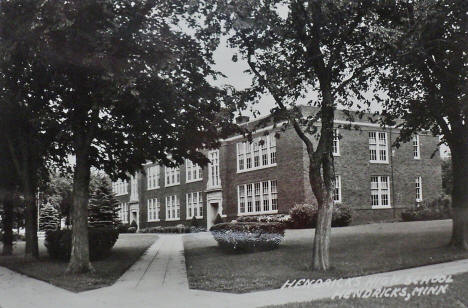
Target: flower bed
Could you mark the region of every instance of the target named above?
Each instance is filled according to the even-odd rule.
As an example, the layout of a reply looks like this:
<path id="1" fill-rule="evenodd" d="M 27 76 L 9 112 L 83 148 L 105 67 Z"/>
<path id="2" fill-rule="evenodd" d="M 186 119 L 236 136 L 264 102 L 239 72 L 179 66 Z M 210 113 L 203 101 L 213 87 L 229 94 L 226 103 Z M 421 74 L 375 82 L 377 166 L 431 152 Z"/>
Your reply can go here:
<path id="1" fill-rule="evenodd" d="M 240 251 L 267 250 L 277 248 L 284 237 L 285 224 L 281 223 L 244 222 L 232 222 L 214 225 L 210 230 L 214 238 L 218 243 L 221 248 L 229 250 Z"/>

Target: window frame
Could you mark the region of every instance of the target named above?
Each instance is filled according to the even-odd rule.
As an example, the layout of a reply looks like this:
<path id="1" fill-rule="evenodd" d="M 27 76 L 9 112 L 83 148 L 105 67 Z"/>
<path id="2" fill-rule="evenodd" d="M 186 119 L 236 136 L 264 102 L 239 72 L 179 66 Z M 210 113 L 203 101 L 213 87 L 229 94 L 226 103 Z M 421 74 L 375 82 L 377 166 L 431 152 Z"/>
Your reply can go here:
<path id="1" fill-rule="evenodd" d="M 382 209 L 391 208 L 391 186 L 390 177 L 386 175 L 372 175 L 370 183 L 371 183 L 370 188 L 371 186 L 371 205 L 372 209 Z M 379 204 L 374 205 L 373 202 L 373 196 L 376 195 L 372 193 L 377 190 L 377 203 Z M 383 205 L 383 198 L 386 194 L 387 198 L 388 204 Z M 387 188 L 383 188 L 383 183 L 387 183 Z M 373 178 L 377 178 L 377 182 L 373 182 Z M 373 187 L 373 183 L 377 183 L 377 187 Z M 384 181 L 381 180 L 385 178 L 386 180 Z"/>
<path id="2" fill-rule="evenodd" d="M 277 152 L 276 137 L 272 134 L 267 134 L 269 135 L 260 136 L 253 138 L 252 142 L 245 141 L 237 142 L 236 145 L 236 157 L 237 173 L 241 173 L 273 167 L 277 166 Z"/>
<path id="3" fill-rule="evenodd" d="M 208 189 L 219 188 L 221 187 L 220 169 L 219 150 L 213 150 L 208 152 L 208 157 L 210 161 L 208 165 L 208 180 L 207 187 Z"/>
<path id="4" fill-rule="evenodd" d="M 165 181 L 165 187 L 169 187 L 173 186 L 180 185 L 180 168 L 179 166 L 175 167 L 169 167 L 165 166 L 165 175 L 164 173 Z M 168 183 L 168 178 L 170 179 L 172 176 L 174 179 Z"/>
<path id="5" fill-rule="evenodd" d="M 336 175 L 335 178 L 335 184 L 334 193 L 333 200 L 334 198 L 334 203 L 341 203 L 342 201 L 342 192 L 341 177 L 340 175 Z M 338 199 L 335 199 L 335 196 L 338 195 Z M 338 194 L 336 194 L 336 193 L 338 189 Z"/>
<path id="6" fill-rule="evenodd" d="M 175 221 L 180 220 L 180 200 L 177 195 L 170 195 L 166 196 L 166 202 L 165 207 L 166 217 L 165 221 Z M 176 217 L 168 217 L 171 216 L 173 215 L 167 215 L 172 212 L 170 211 L 174 209 L 174 216 Z"/>
<path id="7" fill-rule="evenodd" d="M 160 188 L 159 182 L 160 180 L 160 166 L 158 165 L 157 165 L 147 168 L 146 174 L 147 172 L 147 190 L 151 190 Z"/>
<path id="8" fill-rule="evenodd" d="M 388 136 L 387 132 L 381 131 L 368 131 L 369 162 L 371 163 L 382 164 L 388 164 L 389 162 Z M 375 159 L 372 159 L 371 151 L 375 151 Z M 385 152 L 385 160 L 381 159 L 381 154 Z M 371 143 L 371 139 L 375 139 L 375 143 Z M 381 144 L 381 140 L 385 140 L 385 144 Z M 379 137 L 383 135 L 386 138 L 382 139 Z M 374 134 L 375 138 L 371 138 L 371 134 Z"/>
<path id="9" fill-rule="evenodd" d="M 339 131 L 336 127 L 336 129 L 333 129 L 333 137 L 332 152 L 333 156 L 341 156 L 340 153 L 340 144 Z"/>
<path id="10" fill-rule="evenodd" d="M 149 198 L 147 201 L 147 222 L 156 222 L 160 221 L 160 203 L 158 199 L 159 198 Z M 152 213 L 153 215 L 150 214 Z"/>
<path id="11" fill-rule="evenodd" d="M 186 183 L 198 182 L 203 180 L 203 171 L 202 167 L 197 164 L 194 164 L 191 160 L 187 159 L 186 160 L 185 167 Z M 193 177 L 194 173 L 198 177 Z M 189 178 L 189 174 L 190 176 L 190 181 Z"/>
<path id="12" fill-rule="evenodd" d="M 418 134 L 417 134 L 413 136 L 412 141 L 413 159 L 418 160 L 422 159 L 421 158 L 420 143 L 420 139 Z"/>
<path id="13" fill-rule="evenodd" d="M 421 176 L 417 176 L 415 180 L 416 200 L 418 203 L 423 201 L 423 191 L 422 182 L 422 178 Z"/>
<path id="14" fill-rule="evenodd" d="M 277 179 L 273 180 L 265 180 L 249 183 L 237 185 L 237 215 L 242 216 L 264 214 L 273 214 L 278 213 L 278 204 Z M 266 206 L 269 210 L 265 210 Z M 260 211 L 256 210 L 260 207 Z"/>
<path id="15" fill-rule="evenodd" d="M 196 219 L 200 219 L 203 218 L 203 198 L 202 191 L 195 191 L 197 192 L 192 192 L 186 193 L 186 216 L 187 220 L 191 219 L 195 216 Z M 193 215 L 195 207 L 197 210 L 197 215 Z M 195 203 L 193 202 L 194 198 L 195 195 L 196 197 L 197 202 Z M 193 213 L 190 216 L 189 213 Z"/>

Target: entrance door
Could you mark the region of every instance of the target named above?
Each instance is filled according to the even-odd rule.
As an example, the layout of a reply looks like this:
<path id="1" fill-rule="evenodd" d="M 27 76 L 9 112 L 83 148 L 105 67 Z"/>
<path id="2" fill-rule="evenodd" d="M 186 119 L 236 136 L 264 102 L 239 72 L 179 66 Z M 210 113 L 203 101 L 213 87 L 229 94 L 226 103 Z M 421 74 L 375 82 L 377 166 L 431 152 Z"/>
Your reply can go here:
<path id="1" fill-rule="evenodd" d="M 138 210 L 132 210 L 131 212 L 130 223 L 132 223 L 132 221 L 135 221 L 137 225 L 137 229 L 139 229 L 139 223 L 138 214 Z"/>
<path id="2" fill-rule="evenodd" d="M 218 213 L 221 215 L 219 203 L 218 201 L 212 201 L 208 203 L 207 212 L 207 227 L 208 229 L 213 225 Z"/>

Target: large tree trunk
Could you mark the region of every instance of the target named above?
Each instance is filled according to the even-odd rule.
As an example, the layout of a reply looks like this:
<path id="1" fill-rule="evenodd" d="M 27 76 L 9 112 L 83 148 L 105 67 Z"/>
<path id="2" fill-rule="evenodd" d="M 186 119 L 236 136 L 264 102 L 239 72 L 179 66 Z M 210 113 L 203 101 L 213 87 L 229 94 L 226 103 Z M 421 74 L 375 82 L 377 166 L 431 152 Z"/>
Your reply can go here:
<path id="1" fill-rule="evenodd" d="M 7 255 L 12 255 L 13 249 L 13 203 L 14 201 L 12 196 L 13 192 L 7 191 L 5 195 L 3 202 L 3 211 L 2 220 L 3 238 L 2 240 L 3 244 L 3 248 L 2 255 L 6 256 Z"/>
<path id="2" fill-rule="evenodd" d="M 318 212 L 315 233 L 313 248 L 313 257 L 312 266 L 314 270 L 325 271 L 330 268 L 329 251 L 331 232 L 331 227 L 333 206 L 334 202 L 333 197 L 333 188 L 334 178 L 331 178 L 332 170 L 324 170 L 331 167 L 329 164 L 322 165 L 324 172 L 321 173 L 319 164 L 314 166 L 311 161 L 311 163 L 309 171 L 310 183 L 318 204 Z"/>
<path id="3" fill-rule="evenodd" d="M 73 200 L 71 213 L 72 219 L 72 246 L 71 257 L 66 272 L 69 273 L 78 273 L 95 272 L 90 262 L 89 253 L 88 224 L 88 205 L 89 193 L 90 171 L 90 166 L 87 149 L 77 148 L 76 163 L 74 174 L 73 193 Z"/>
<path id="4" fill-rule="evenodd" d="M 26 242 L 25 251 L 25 257 L 29 257 L 38 258 L 39 256 L 38 242 L 37 231 L 37 209 L 35 195 L 33 191 L 32 191 L 30 187 L 24 189 L 25 207 L 25 238 Z"/>
<path id="5" fill-rule="evenodd" d="M 452 198 L 453 224 L 452 235 L 450 245 L 459 249 L 468 250 L 467 231 L 468 233 L 468 187 L 466 186 L 466 182 L 468 174 L 468 145 L 465 144 L 466 140 L 462 140 L 462 143 L 455 146 L 451 147 L 452 158 L 453 178 Z"/>

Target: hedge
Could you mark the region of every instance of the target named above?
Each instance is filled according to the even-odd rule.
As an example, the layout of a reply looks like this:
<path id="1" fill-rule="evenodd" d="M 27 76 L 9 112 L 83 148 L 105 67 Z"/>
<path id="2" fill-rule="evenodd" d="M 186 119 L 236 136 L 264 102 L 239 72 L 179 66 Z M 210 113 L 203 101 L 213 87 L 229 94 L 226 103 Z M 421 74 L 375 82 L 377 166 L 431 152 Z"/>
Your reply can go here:
<path id="1" fill-rule="evenodd" d="M 229 250 L 238 251 L 268 250 L 277 248 L 284 237 L 285 224 L 281 223 L 242 222 L 219 223 L 210 228 L 211 233 L 221 248 Z"/>
<path id="2" fill-rule="evenodd" d="M 118 230 L 110 228 L 88 228 L 89 236 L 89 243 L 90 257 L 91 261 L 102 259 L 108 256 L 112 248 L 116 242 L 119 234 Z M 51 258 L 67 261 L 70 259 L 72 244 L 72 230 L 65 229 L 67 230 L 62 230 L 50 231 L 46 233 L 46 240 L 44 244 L 47 248 L 48 253 Z"/>
<path id="3" fill-rule="evenodd" d="M 205 231 L 205 229 L 198 227 L 188 227 L 181 224 L 180 224 L 176 226 L 167 226 L 165 227 L 161 226 L 144 228 L 140 229 L 140 233 L 193 233 L 203 231 Z"/>
<path id="4" fill-rule="evenodd" d="M 450 202 L 449 198 L 441 197 L 430 202 L 424 202 L 416 205 L 410 208 L 405 210 L 401 213 L 401 217 L 403 221 L 423 221 L 428 220 L 447 219 L 451 217 Z"/>
<path id="5" fill-rule="evenodd" d="M 318 209 L 317 204 L 297 204 L 292 208 L 290 210 L 290 221 L 289 223 L 290 227 L 298 229 L 309 228 L 315 228 L 317 219 Z M 340 203 L 336 203 L 333 207 L 332 218 L 332 227 L 340 227 L 347 226 L 351 223 L 352 217 L 352 210 L 349 205 Z"/>

